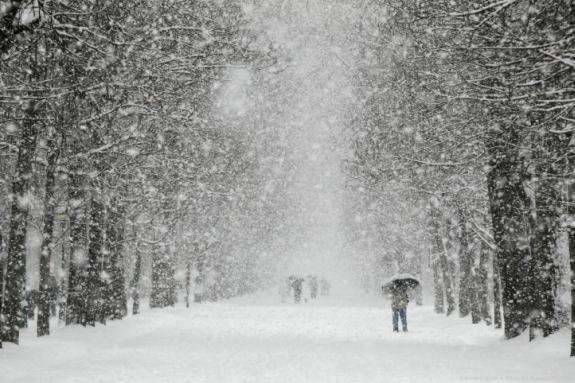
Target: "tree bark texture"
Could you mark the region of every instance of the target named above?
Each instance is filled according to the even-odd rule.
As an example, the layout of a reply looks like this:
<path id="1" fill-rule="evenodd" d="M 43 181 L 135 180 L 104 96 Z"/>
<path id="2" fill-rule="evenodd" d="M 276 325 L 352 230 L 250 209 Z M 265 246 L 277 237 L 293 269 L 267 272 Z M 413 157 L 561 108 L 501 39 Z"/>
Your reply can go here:
<path id="1" fill-rule="evenodd" d="M 53 284 L 54 279 L 50 271 L 50 262 L 54 244 L 53 239 L 55 218 L 56 202 L 55 192 L 57 167 L 60 148 L 60 143 L 53 137 L 49 145 L 49 151 L 47 162 L 45 193 L 43 238 L 41 250 L 40 262 L 39 300 L 38 305 L 37 336 L 49 335 L 49 324 L 51 300 L 54 298 L 52 293 L 55 286 Z"/>
<path id="2" fill-rule="evenodd" d="M 520 335 L 528 326 L 530 313 L 533 306 L 532 298 L 529 293 L 530 289 L 529 275 L 530 269 L 530 254 L 526 229 L 526 199 L 523 183 L 525 177 L 522 170 L 522 163 L 517 154 L 520 141 L 517 133 L 504 139 L 500 137 L 489 148 L 491 157 L 490 161 L 491 169 L 488 174 L 487 178 L 490 208 L 494 238 L 497 248 L 497 255 L 502 291 L 502 302 L 505 336 L 509 339 Z"/>
<path id="3" fill-rule="evenodd" d="M 2 319 L 0 331 L 2 339 L 7 342 L 18 343 L 19 339 L 19 328 L 24 327 L 27 321 L 24 304 L 25 300 L 26 268 L 26 252 L 25 245 L 29 204 L 29 195 L 32 173 L 32 163 L 35 151 L 38 133 L 37 124 L 35 120 L 35 107 L 32 103 L 25 112 L 26 118 L 22 126 L 22 134 L 17 157 L 15 178 L 12 187 L 12 202 L 9 232 L 8 251 L 6 263 L 4 298 L 2 308 Z"/>

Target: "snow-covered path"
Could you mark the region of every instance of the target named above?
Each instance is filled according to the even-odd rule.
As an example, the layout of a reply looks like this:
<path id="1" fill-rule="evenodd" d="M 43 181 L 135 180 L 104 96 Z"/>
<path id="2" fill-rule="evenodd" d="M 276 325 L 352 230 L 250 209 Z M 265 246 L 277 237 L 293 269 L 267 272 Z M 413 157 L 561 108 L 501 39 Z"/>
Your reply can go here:
<path id="1" fill-rule="evenodd" d="M 575 363 L 566 356 L 568 337 L 564 334 L 528 347 L 524 338 L 504 343 L 499 333 L 485 326 L 472 326 L 466 321 L 437 316 L 427 307 L 410 307 L 410 333 L 397 335 L 391 332 L 389 308 L 370 302 L 326 302 L 298 306 L 262 303 L 256 304 L 248 299 L 219 304 L 194 305 L 191 309 L 179 308 L 147 311 L 142 315 L 95 328 L 65 328 L 44 339 L 37 339 L 28 334 L 21 346 L 8 345 L 0 354 L 0 383 L 129 382 L 343 382 L 526 382 L 572 382 L 575 375 Z"/>

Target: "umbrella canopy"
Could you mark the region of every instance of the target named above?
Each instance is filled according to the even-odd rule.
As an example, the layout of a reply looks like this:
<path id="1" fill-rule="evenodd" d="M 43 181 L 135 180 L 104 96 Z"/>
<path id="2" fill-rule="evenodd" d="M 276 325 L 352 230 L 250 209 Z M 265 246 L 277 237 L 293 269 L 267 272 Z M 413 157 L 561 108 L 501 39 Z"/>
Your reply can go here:
<path id="1" fill-rule="evenodd" d="M 384 290 L 389 290 L 395 288 L 413 288 L 417 287 L 420 283 L 418 279 L 414 276 L 410 274 L 406 273 L 400 273 L 402 274 L 397 274 L 388 279 L 383 283 L 382 288 Z"/>

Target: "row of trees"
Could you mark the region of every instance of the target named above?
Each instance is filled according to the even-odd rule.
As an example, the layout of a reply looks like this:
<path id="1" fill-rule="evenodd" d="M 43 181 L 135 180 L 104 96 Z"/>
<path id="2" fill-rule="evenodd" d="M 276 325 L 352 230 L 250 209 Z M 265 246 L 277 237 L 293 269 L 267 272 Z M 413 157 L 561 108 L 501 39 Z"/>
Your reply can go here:
<path id="1" fill-rule="evenodd" d="M 568 317 L 563 299 L 569 275 L 568 257 L 571 253 L 571 279 L 575 273 L 575 254 L 562 244 L 568 235 L 571 248 L 574 242 L 572 198 L 574 104 L 575 4 L 570 0 L 548 1 L 507 0 L 501 1 L 419 1 L 388 0 L 373 4 L 361 4 L 363 16 L 352 39 L 358 42 L 359 96 L 363 101 L 362 114 L 354 125 L 354 155 L 348 166 L 352 187 L 372 203 L 393 201 L 401 189 L 401 202 L 406 206 L 424 206 L 427 218 L 408 228 L 416 244 L 403 245 L 403 250 L 416 248 L 421 243 L 429 244 L 437 311 L 450 313 L 458 309 L 461 316 L 471 314 L 475 322 L 490 319 L 488 300 L 495 302 L 494 320 L 497 327 L 503 323 L 506 337 L 513 338 L 529 328 L 530 338 L 552 334 Z"/>
<path id="2" fill-rule="evenodd" d="M 49 334 L 50 290 L 55 279 L 59 286 L 61 319 L 67 324 L 91 325 L 126 316 L 128 286 L 132 292 L 134 314 L 139 311 L 140 297 L 149 288 L 151 307 L 161 307 L 175 303 L 178 281 L 187 285 L 188 303 L 192 279 L 209 286 L 208 295 L 214 299 L 254 290 L 260 278 L 255 267 L 260 253 L 254 238 L 261 237 L 259 195 L 264 187 L 254 148 L 262 144 L 251 134 L 227 129 L 226 121 L 218 118 L 213 102 L 222 96 L 222 82 L 233 66 L 267 67 L 272 57 L 263 36 L 255 36 L 248 28 L 240 6 L 235 1 L 225 2 L 171 0 L 166 2 L 89 0 L 61 2 L 31 0 L 10 2 L 0 9 L 0 166 L 2 170 L 1 226 L 6 256 L 2 256 L 1 341 L 19 343 L 19 329 L 26 325 L 26 291 L 38 287 L 38 336 Z"/>

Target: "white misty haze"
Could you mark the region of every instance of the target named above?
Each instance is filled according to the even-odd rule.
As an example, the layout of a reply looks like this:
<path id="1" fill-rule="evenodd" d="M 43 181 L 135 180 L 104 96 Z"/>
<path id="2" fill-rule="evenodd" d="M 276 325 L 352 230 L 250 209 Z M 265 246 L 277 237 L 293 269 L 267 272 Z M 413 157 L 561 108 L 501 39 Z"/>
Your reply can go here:
<path id="1" fill-rule="evenodd" d="M 258 113 L 261 125 L 245 127 L 254 130 L 256 136 L 264 131 L 274 130 L 274 135 L 290 154 L 289 162 L 294 163 L 286 197 L 291 201 L 287 220 L 288 226 L 279 236 L 277 249 L 285 253 L 276 277 L 281 277 L 291 273 L 324 275 L 335 280 L 351 280 L 349 250 L 345 242 L 343 215 L 344 181 L 341 166 L 348 144 L 343 137 L 350 109 L 353 105 L 351 85 L 353 70 L 349 65 L 354 61 L 345 57 L 353 53 L 347 44 L 345 27 L 352 27 L 351 13 L 344 7 L 331 8 L 329 1 L 317 2 L 295 1 L 288 4 L 268 4 L 259 8 L 246 8 L 257 27 L 264 30 L 270 44 L 283 54 L 281 61 L 272 67 L 258 70 L 259 82 L 254 81 L 248 69 L 229 68 L 219 90 L 218 111 L 227 118 L 240 118 Z M 286 175 L 271 172 L 267 190 L 273 192 L 276 179 L 282 179 Z M 274 88 L 273 93 L 262 89 L 272 83 Z"/>

